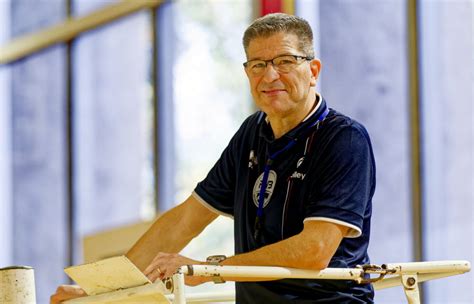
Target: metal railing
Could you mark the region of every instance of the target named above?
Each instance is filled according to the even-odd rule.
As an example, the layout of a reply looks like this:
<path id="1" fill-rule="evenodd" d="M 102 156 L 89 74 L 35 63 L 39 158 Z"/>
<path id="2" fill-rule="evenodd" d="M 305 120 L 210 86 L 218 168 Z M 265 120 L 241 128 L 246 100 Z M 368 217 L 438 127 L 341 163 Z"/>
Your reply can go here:
<path id="1" fill-rule="evenodd" d="M 176 274 L 163 285 L 161 281 L 153 284 L 92 296 L 67 301 L 68 304 L 93 303 L 121 301 L 127 300 L 133 302 L 134 297 L 155 296 L 157 300 L 148 303 L 171 303 L 175 304 L 234 301 L 235 297 L 234 292 L 203 293 L 185 294 L 184 276 L 188 275 L 205 277 L 214 276 L 231 277 L 236 278 L 240 277 L 260 279 L 277 279 L 292 278 L 346 280 L 352 280 L 360 284 L 372 283 L 376 290 L 402 286 L 409 304 L 416 304 L 420 303 L 418 284 L 425 281 L 466 273 L 470 271 L 471 267 L 469 261 L 434 261 L 428 262 L 397 263 L 378 265 L 365 265 L 354 268 L 328 268 L 318 271 L 279 267 L 190 265 L 181 267 Z M 168 294 L 163 290 L 164 286 L 167 290 Z"/>

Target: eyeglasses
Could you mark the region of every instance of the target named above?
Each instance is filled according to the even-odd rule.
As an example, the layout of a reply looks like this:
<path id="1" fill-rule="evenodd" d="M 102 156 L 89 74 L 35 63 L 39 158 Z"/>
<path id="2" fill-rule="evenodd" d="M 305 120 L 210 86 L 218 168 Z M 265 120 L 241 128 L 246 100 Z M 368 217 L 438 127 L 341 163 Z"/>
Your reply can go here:
<path id="1" fill-rule="evenodd" d="M 251 75 L 255 76 L 259 76 L 263 75 L 269 62 L 271 63 L 276 71 L 280 73 L 288 73 L 294 69 L 295 67 L 303 62 L 303 60 L 309 61 L 314 59 L 313 57 L 309 57 L 296 55 L 282 55 L 269 60 L 251 60 L 243 63 L 243 65 Z"/>

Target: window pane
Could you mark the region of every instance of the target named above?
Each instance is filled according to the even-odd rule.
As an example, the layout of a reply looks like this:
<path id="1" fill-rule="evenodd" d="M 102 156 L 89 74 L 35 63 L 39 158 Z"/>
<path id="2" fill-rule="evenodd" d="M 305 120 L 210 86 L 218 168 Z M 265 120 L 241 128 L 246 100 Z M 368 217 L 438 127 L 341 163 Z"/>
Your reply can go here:
<path id="1" fill-rule="evenodd" d="M 74 47 L 74 75 L 73 94 L 74 108 L 75 190 L 77 231 L 80 237 L 101 230 L 138 221 L 152 209 L 153 197 L 151 126 L 151 94 L 149 76 L 151 63 L 150 56 L 151 41 L 150 36 L 150 17 L 147 10 L 124 18 L 81 36 L 76 41 Z M 78 11 L 82 11 L 82 5 L 90 9 L 91 1 L 80 1 L 75 3 Z"/>
<path id="2" fill-rule="evenodd" d="M 180 201 L 189 195 L 196 183 L 204 177 L 241 123 L 252 109 L 247 81 L 241 63 L 246 60 L 241 43 L 241 38 L 245 29 L 249 22 L 251 10 L 249 1 L 177 1 L 176 35 L 178 42 L 178 53 L 174 70 L 174 85 L 177 161 L 175 182 L 177 186 L 176 200 Z"/>
<path id="3" fill-rule="evenodd" d="M 176 60 L 174 68 L 174 114 L 176 133 L 176 168 L 175 183 L 176 187 L 175 202 L 180 202 L 189 195 L 199 181 L 203 179 L 216 161 L 232 136 L 246 117 L 254 110 L 242 62 L 246 61 L 241 41 L 243 33 L 251 18 L 251 1 L 177 1 L 175 9 L 175 23 L 177 46 Z M 184 254 L 201 260 L 212 254 L 233 254 L 233 221 L 220 217 L 184 250 Z M 215 286 L 204 285 L 196 288 L 206 292 Z M 233 284 L 227 283 L 227 288 L 232 288 Z"/>

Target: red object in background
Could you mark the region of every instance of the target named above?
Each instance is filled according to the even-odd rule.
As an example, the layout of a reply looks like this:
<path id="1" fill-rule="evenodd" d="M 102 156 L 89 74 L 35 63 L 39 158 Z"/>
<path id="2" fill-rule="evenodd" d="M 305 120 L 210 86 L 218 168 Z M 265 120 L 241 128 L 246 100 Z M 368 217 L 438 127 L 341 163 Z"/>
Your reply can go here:
<path id="1" fill-rule="evenodd" d="M 284 0 L 261 0 L 261 6 L 260 15 L 263 16 L 267 14 L 272 13 L 282 12 L 283 7 L 282 2 Z"/>

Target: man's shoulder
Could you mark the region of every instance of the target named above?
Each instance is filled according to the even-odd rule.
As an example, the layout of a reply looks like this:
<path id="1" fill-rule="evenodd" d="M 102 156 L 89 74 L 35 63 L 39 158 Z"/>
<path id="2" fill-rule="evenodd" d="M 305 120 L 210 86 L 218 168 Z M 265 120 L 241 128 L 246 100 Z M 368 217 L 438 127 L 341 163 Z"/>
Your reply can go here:
<path id="1" fill-rule="evenodd" d="M 360 122 L 353 118 L 334 109 L 330 108 L 330 111 L 328 117 L 329 122 L 335 125 L 352 127 L 353 126 L 357 128 L 361 128 L 365 129 L 365 127 Z"/>
<path id="2" fill-rule="evenodd" d="M 327 130 L 333 133 L 345 132 L 349 132 L 357 134 L 370 141 L 369 135 L 367 130 L 363 124 L 355 119 L 333 109 L 330 109 L 330 112 L 325 123 Z"/>

